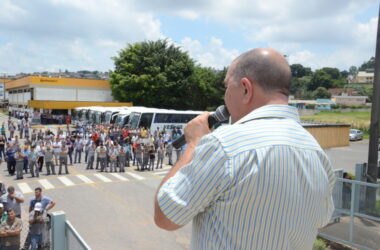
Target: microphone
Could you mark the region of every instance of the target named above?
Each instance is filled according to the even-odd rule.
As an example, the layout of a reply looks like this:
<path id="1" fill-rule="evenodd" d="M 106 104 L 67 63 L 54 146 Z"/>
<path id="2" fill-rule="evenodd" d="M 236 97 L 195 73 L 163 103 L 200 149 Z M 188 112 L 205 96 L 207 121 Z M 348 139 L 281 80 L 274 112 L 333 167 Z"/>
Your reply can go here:
<path id="1" fill-rule="evenodd" d="M 225 120 L 228 120 L 230 115 L 226 106 L 224 105 L 222 105 L 218 107 L 215 112 L 211 113 L 208 118 L 208 122 L 210 130 L 216 123 L 227 121 Z M 186 142 L 185 136 L 184 134 L 172 142 L 173 147 L 177 149 L 183 146 Z"/>

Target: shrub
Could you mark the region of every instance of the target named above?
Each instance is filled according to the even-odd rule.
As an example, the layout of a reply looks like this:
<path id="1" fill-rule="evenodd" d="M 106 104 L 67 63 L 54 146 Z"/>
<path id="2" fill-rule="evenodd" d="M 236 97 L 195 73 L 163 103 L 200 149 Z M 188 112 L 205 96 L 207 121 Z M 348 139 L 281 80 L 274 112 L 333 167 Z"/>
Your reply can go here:
<path id="1" fill-rule="evenodd" d="M 327 245 L 326 244 L 322 239 L 318 238 L 317 238 L 315 242 L 314 241 L 313 250 L 323 250 L 327 249 Z"/>

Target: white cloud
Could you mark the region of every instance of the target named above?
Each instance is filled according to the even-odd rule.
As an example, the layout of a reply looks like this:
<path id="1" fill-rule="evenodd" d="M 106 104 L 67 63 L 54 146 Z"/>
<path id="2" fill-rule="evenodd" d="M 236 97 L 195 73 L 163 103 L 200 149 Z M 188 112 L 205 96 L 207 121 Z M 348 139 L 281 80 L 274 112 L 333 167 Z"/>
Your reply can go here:
<path id="1" fill-rule="evenodd" d="M 70 70 L 89 69 L 106 71 L 113 68 L 112 56 L 116 56 L 118 51 L 124 47 L 127 43 L 145 40 L 154 40 L 163 37 L 160 30 L 161 23 L 152 13 L 145 11 L 138 11 L 128 1 L 118 0 L 83 0 L 79 1 L 73 0 L 41 0 L 27 1 L 17 0 L 13 1 L 5 0 L 0 2 L 0 30 L 2 30 L 2 38 L 0 42 L 0 58 L 7 58 L 7 62 L 0 62 L 0 72 L 15 73 L 22 71 L 29 72 L 51 69 L 58 70 L 58 67 L 64 67 Z M 2 39 L 8 42 L 3 43 Z"/>
<path id="2" fill-rule="evenodd" d="M 188 37 L 181 40 L 180 46 L 184 49 L 182 50 L 188 51 L 190 56 L 203 66 L 212 67 L 217 69 L 221 69 L 227 66 L 239 55 L 239 51 L 236 49 L 228 49 L 224 48 L 222 40 L 212 36 L 208 44 L 202 45 L 198 40 L 194 40 Z"/>
<path id="3" fill-rule="evenodd" d="M 164 37 L 162 24 L 158 17 L 169 16 L 190 20 L 198 19 L 196 23 L 216 23 L 225 28 L 225 36 L 236 35 L 245 39 L 244 44 L 225 44 L 239 39 L 227 39 L 221 35 L 211 33 L 207 36 L 198 36 L 172 24 L 177 29 L 178 37 L 186 37 L 179 43 L 195 59 L 203 65 L 219 68 L 226 66 L 247 47 L 270 46 L 289 56 L 290 61 L 299 62 L 312 67 L 332 66 L 344 69 L 352 65 L 359 65 L 374 55 L 377 17 L 365 22 L 358 22 L 355 16 L 369 7 L 378 5 L 377 0 L 317 0 L 313 1 L 285 0 L 198 0 L 191 1 L 179 0 L 37 0 L 30 1 L 19 0 L 0 0 L 0 30 L 2 31 L 0 39 L 0 72 L 15 73 L 20 71 L 29 72 L 40 70 L 66 68 L 70 70 L 88 69 L 93 70 L 108 70 L 113 68 L 112 57 L 128 43 L 146 40 L 153 40 Z"/>

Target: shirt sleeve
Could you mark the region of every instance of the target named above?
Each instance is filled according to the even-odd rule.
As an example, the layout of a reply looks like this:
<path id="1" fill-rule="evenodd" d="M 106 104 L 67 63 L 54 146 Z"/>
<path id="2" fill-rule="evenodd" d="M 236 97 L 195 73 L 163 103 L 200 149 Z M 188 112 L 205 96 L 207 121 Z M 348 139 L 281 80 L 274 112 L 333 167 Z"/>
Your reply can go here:
<path id="1" fill-rule="evenodd" d="M 22 230 L 23 226 L 22 220 L 21 219 L 17 220 L 19 221 L 16 227 L 16 229 L 18 229 Z"/>
<path id="2" fill-rule="evenodd" d="M 162 211 L 169 220 L 178 225 L 185 225 L 197 215 L 213 204 L 228 185 L 230 181 L 230 177 L 226 169 L 227 157 L 218 140 L 210 134 L 202 138 L 201 142 L 197 147 L 192 162 L 184 166 L 172 177 L 166 181 L 159 191 L 157 197 L 158 203 Z"/>
<path id="3" fill-rule="evenodd" d="M 21 199 L 24 199 L 24 197 L 22 193 L 20 192 L 16 192 L 16 196 Z"/>

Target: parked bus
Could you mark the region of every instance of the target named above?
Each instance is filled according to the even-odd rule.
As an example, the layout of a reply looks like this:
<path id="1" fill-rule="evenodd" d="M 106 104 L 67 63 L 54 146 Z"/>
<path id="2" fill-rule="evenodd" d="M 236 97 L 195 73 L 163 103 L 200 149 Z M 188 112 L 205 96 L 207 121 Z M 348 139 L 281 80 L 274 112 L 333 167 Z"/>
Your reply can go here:
<path id="1" fill-rule="evenodd" d="M 87 114 L 89 110 L 92 107 L 78 107 L 74 109 L 73 114 L 73 120 L 72 118 L 73 123 L 75 123 L 81 121 L 85 121 L 86 119 Z"/>
<path id="2" fill-rule="evenodd" d="M 104 121 L 101 122 L 107 124 L 113 123 L 111 124 L 115 123 L 116 116 L 118 113 L 129 109 L 131 107 L 126 107 L 122 106 L 124 107 L 116 107 L 108 108 L 107 110 L 104 114 Z"/>
<path id="3" fill-rule="evenodd" d="M 139 110 L 133 110 L 130 115 L 128 124 L 131 129 L 137 129 L 143 127 L 148 129 L 152 132 L 157 130 L 158 127 L 161 131 L 163 130 L 174 129 L 174 128 L 183 130 L 183 128 L 187 123 L 198 115 L 203 113 L 203 111 L 183 111 L 163 109 L 149 108 L 142 108 Z"/>

